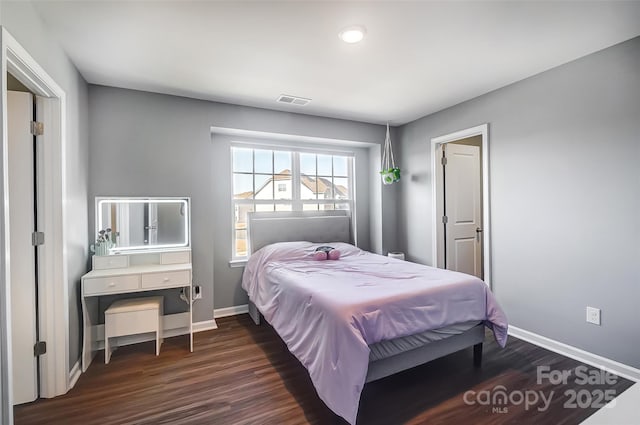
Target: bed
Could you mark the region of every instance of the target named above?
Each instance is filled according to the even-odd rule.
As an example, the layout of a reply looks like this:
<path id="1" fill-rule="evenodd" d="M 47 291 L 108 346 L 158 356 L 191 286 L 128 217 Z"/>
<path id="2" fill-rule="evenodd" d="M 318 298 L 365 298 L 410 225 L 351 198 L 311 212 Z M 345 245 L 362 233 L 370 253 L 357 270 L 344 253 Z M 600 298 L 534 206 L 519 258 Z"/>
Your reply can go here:
<path id="1" fill-rule="evenodd" d="M 242 285 L 249 295 L 249 313 L 257 325 L 263 317 L 271 324 L 290 350 L 307 369 L 319 396 L 329 408 L 352 424 L 356 421 L 359 399 L 364 384 L 416 366 L 465 348 L 473 347 L 475 365 L 480 367 L 486 326 L 492 329 L 496 339 L 502 347 L 506 343 L 507 323 L 506 318 L 487 286 L 480 280 L 469 275 L 433 268 L 365 252 L 352 245 L 351 220 L 345 211 L 305 213 L 250 213 L 248 221 L 249 250 L 252 254 L 245 269 Z M 343 255 L 336 261 L 314 261 L 310 256 L 318 246 L 327 244 L 338 248 Z"/>

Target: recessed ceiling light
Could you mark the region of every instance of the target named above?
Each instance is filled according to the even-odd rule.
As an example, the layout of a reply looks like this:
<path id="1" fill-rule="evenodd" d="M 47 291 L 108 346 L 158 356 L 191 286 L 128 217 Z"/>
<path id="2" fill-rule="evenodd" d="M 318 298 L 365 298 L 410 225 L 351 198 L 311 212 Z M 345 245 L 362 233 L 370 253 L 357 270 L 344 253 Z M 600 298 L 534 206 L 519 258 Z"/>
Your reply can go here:
<path id="1" fill-rule="evenodd" d="M 342 30 L 339 34 L 339 38 L 345 42 L 350 44 L 357 43 L 363 40 L 366 34 L 366 30 L 364 26 L 351 26 Z"/>

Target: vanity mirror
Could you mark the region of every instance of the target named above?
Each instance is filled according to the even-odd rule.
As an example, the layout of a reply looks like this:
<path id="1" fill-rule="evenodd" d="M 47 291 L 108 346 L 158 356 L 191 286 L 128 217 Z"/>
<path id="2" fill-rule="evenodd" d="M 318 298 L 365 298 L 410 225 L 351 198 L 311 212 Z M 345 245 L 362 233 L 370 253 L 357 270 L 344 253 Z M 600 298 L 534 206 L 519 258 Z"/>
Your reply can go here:
<path id="1" fill-rule="evenodd" d="M 96 235 L 100 235 L 101 231 L 111 230 L 108 240 L 116 245 L 110 248 L 109 253 L 176 248 L 188 248 L 190 244 L 190 198 L 164 198 L 158 197 L 132 198 L 98 197 L 96 201 Z"/>

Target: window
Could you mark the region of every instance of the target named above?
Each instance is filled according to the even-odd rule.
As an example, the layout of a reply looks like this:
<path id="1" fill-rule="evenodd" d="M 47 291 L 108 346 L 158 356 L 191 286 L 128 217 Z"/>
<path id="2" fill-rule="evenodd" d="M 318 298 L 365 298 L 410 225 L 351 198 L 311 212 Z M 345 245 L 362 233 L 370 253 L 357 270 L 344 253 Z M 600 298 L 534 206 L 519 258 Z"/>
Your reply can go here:
<path id="1" fill-rule="evenodd" d="M 254 148 L 232 146 L 233 212 L 233 259 L 239 259 L 247 256 L 247 213 L 253 211 L 349 210 L 353 210 L 353 156 L 346 154 L 337 154 L 289 150 Z"/>

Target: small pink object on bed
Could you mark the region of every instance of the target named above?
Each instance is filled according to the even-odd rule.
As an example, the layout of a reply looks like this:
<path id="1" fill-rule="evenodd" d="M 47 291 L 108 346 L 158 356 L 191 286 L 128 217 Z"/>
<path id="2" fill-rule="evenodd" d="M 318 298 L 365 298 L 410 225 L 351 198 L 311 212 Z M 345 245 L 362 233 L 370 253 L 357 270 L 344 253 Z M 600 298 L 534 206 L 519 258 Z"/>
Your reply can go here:
<path id="1" fill-rule="evenodd" d="M 333 249 L 327 253 L 327 259 L 330 260 L 337 260 L 339 259 L 341 254 L 339 250 L 335 249 Z"/>
<path id="2" fill-rule="evenodd" d="M 322 261 L 327 259 L 327 253 L 324 251 L 315 251 L 311 254 L 313 259 L 317 261 Z"/>
<path id="3" fill-rule="evenodd" d="M 313 259 L 318 261 L 329 260 L 338 260 L 341 254 L 339 250 L 329 246 L 320 246 L 311 254 Z"/>

